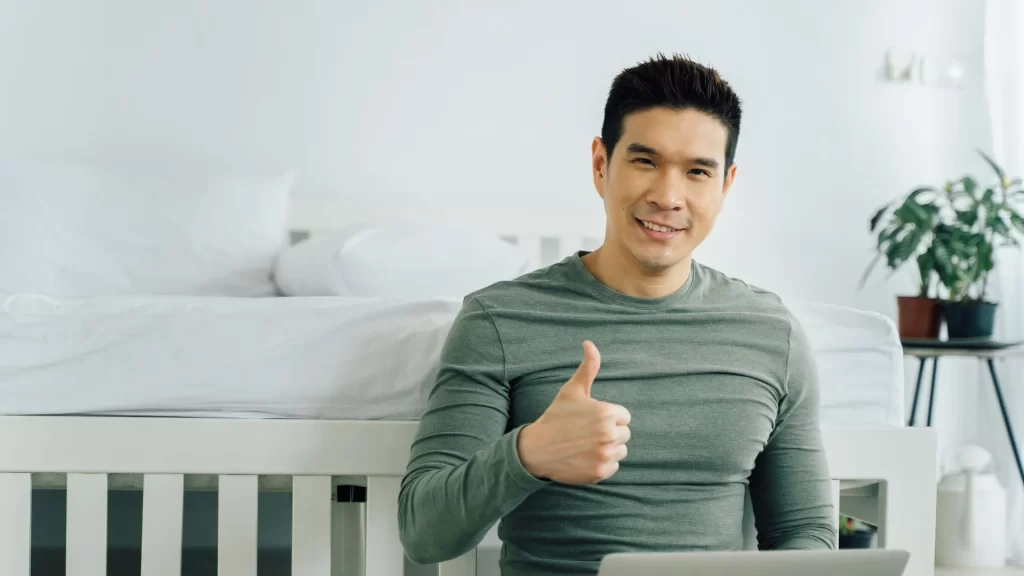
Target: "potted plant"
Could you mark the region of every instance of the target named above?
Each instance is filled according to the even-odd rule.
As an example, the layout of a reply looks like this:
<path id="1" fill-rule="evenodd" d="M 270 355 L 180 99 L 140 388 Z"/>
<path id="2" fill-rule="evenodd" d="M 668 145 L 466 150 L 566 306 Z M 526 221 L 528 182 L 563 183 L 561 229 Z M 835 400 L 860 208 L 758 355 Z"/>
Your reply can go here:
<path id="1" fill-rule="evenodd" d="M 861 278 L 861 287 L 865 284 L 873 269 L 883 260 L 893 274 L 905 264 L 912 261 L 916 264 L 919 281 L 919 289 L 916 295 L 897 296 L 898 325 L 901 338 L 938 339 L 941 316 L 939 301 L 932 293 L 937 277 L 935 252 L 933 248 L 934 232 L 941 221 L 941 216 L 947 205 L 948 197 L 941 189 L 925 186 L 914 190 L 902 198 L 882 206 L 870 219 L 870 231 L 876 235 L 876 255 Z"/>
<path id="2" fill-rule="evenodd" d="M 978 152 L 995 173 L 997 184 L 983 188 L 970 176 L 948 184 L 943 190 L 955 216 L 936 226 L 933 240 L 934 264 L 941 283 L 949 295 L 943 307 L 949 338 L 967 338 L 990 337 L 993 333 L 997 304 L 987 299 L 990 276 L 996 266 L 996 252 L 1002 247 L 1019 247 L 1024 234 L 1024 219 L 1017 207 L 1024 198 L 1020 179 L 1009 180 L 1001 167 L 985 154 Z"/>
<path id="3" fill-rule="evenodd" d="M 841 515 L 839 529 L 839 549 L 864 549 L 871 548 L 874 532 L 864 524 L 850 517 Z"/>

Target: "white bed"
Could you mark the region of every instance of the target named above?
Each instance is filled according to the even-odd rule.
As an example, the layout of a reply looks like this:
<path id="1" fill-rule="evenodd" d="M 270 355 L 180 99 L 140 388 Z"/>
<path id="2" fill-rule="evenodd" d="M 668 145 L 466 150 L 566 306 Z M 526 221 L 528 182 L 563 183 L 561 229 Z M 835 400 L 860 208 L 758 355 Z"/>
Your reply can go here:
<path id="1" fill-rule="evenodd" d="M 21 294 L 4 298 L 0 313 L 0 415 L 0 465 L 0 574 L 28 574 L 28 527 L 32 480 L 68 472 L 67 562 L 70 574 L 105 574 L 106 489 L 122 474 L 137 474 L 144 487 L 143 574 L 177 574 L 180 566 L 181 494 L 190 475 L 217 475 L 220 494 L 218 556 L 220 574 L 255 574 L 256 497 L 262 475 L 293 477 L 293 574 L 400 574 L 403 563 L 397 532 L 397 494 L 419 410 L 423 405 L 443 337 L 459 305 L 457 301 L 403 302 L 340 298 L 173 298 L 131 297 L 68 302 Z M 807 329 L 818 357 L 823 391 L 823 430 L 836 493 L 844 481 L 843 510 L 881 524 L 880 544 L 913 551 L 908 576 L 932 575 L 935 486 L 935 436 L 932 430 L 902 428 L 902 360 L 891 322 L 877 316 L 835 307 L 800 303 L 792 306 Z M 480 549 L 440 567 L 444 576 L 493 573 L 493 539 L 487 539 Z M 333 485 L 355 482 L 367 484 L 366 506 L 337 513 L 330 500 Z M 558 259 L 581 244 L 560 240 L 530 242 L 536 266 Z"/>
<path id="2" fill-rule="evenodd" d="M 405 301 L 342 297 L 262 298 L 170 297 L 119 297 L 64 302 L 37 295 L 0 296 L 0 415 L 79 414 L 307 418 L 366 420 L 415 420 L 422 412 L 446 333 L 461 303 L 453 300 Z"/>
<path id="3" fill-rule="evenodd" d="M 123 297 L 68 301 L 23 293 L 0 298 L 0 415 L 70 414 L 306 418 L 365 420 L 415 420 L 422 412 L 433 381 L 443 340 L 462 302 L 455 300 L 406 300 L 341 297 L 255 298 L 179 297 Z M 828 426 L 901 425 L 903 410 L 903 377 L 899 345 L 885 320 L 871 314 L 829 305 L 798 303 L 790 305 L 810 335 L 821 375 L 823 423 Z"/>

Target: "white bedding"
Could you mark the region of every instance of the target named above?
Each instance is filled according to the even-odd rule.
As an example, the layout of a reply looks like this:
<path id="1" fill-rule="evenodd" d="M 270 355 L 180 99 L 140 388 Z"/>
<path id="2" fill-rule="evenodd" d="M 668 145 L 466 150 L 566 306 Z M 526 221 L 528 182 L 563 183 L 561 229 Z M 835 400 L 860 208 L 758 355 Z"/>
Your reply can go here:
<path id="1" fill-rule="evenodd" d="M 462 303 L 456 300 L 419 302 L 343 297 L 260 298 L 128 297 L 73 301 L 62 301 L 34 295 L 0 296 L 0 414 L 100 414 L 401 420 L 419 418 L 436 373 L 437 361 L 449 326 Z M 837 307 L 801 304 L 791 306 L 805 327 L 816 352 L 822 387 L 822 420 L 825 425 L 901 425 L 903 409 L 902 357 L 892 323 L 879 316 Z"/>
<path id="2" fill-rule="evenodd" d="M 904 426 L 904 364 L 902 348 L 895 323 L 883 315 L 834 305 L 798 302 L 789 303 L 789 307 L 805 329 L 813 349 L 821 383 L 821 406 L 822 422 L 832 427 L 843 426 L 879 425 Z"/>
<path id="3" fill-rule="evenodd" d="M 0 301 L 0 414 L 151 414 L 238 417 L 264 416 L 339 419 L 417 419 L 421 414 L 447 330 L 461 303 L 455 301 L 401 302 L 354 298 L 278 298 L 130 297 L 63 302 L 39 296 L 14 295 Z"/>

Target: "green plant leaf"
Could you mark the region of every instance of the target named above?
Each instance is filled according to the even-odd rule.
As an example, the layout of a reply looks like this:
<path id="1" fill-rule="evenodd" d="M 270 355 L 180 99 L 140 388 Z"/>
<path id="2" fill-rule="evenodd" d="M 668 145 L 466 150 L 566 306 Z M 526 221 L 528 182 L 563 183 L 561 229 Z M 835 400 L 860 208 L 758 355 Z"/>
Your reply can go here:
<path id="1" fill-rule="evenodd" d="M 1015 208 L 1008 206 L 1008 210 L 1010 214 L 1010 219 L 1011 223 L 1016 230 L 1018 234 L 1024 235 L 1024 218 Z"/>
<path id="2" fill-rule="evenodd" d="M 951 289 L 956 279 L 955 265 L 953 263 L 952 257 L 944 243 L 936 242 L 932 245 L 935 263 L 935 270 L 939 275 L 941 283 L 949 289 Z"/>
<path id="3" fill-rule="evenodd" d="M 969 227 L 973 227 L 976 223 L 978 218 L 978 213 L 974 210 L 956 210 L 957 217 L 958 221 Z"/>
<path id="4" fill-rule="evenodd" d="M 979 277 L 983 274 L 988 272 L 994 269 L 995 264 L 993 256 L 994 251 L 992 245 L 986 242 L 978 247 L 976 263 L 977 267 L 977 274 Z"/>
<path id="5" fill-rule="evenodd" d="M 961 183 L 966 194 L 973 197 L 976 190 L 978 186 L 977 182 L 971 176 L 966 176 L 961 179 Z"/>
<path id="6" fill-rule="evenodd" d="M 870 221 L 870 231 L 874 232 L 879 222 L 883 216 L 889 209 L 894 203 L 890 202 L 879 209 L 872 217 Z"/>
<path id="7" fill-rule="evenodd" d="M 916 202 L 917 197 L 922 194 L 926 192 L 938 192 L 939 190 L 931 186 L 923 186 L 918 188 L 917 188 L 910 192 L 907 197 L 907 200 L 912 200 Z"/>
<path id="8" fill-rule="evenodd" d="M 916 203 L 909 200 L 905 202 L 893 212 L 893 216 L 905 223 L 913 224 L 918 226 L 924 224 L 927 217 L 923 215 Z"/>
<path id="9" fill-rule="evenodd" d="M 917 249 L 923 235 L 923 230 L 915 230 L 895 241 L 887 252 L 889 267 L 895 270 L 909 259 Z"/>
<path id="10" fill-rule="evenodd" d="M 1006 223 L 997 213 L 993 213 L 989 220 L 989 228 L 993 230 L 994 233 L 1001 237 L 1008 237 L 1011 235 L 1011 231 L 1009 227 Z"/>
<path id="11" fill-rule="evenodd" d="M 1001 186 L 1005 187 L 1007 180 L 1005 173 L 1001 167 L 991 158 L 984 152 L 979 149 L 977 151 L 989 166 L 991 167 L 998 177 Z"/>
<path id="12" fill-rule="evenodd" d="M 995 189 L 989 188 L 985 190 L 985 191 L 980 202 L 980 204 L 986 207 L 990 207 L 992 206 L 995 193 Z"/>
<path id="13" fill-rule="evenodd" d="M 883 250 L 884 245 L 888 243 L 896 234 L 900 228 L 890 228 L 881 231 L 878 236 L 877 246 L 876 246 L 879 251 Z"/>
<path id="14" fill-rule="evenodd" d="M 877 253 L 863 273 L 859 283 L 859 289 L 863 289 L 867 282 L 871 274 L 881 259 L 883 255 L 881 252 Z"/>
<path id="15" fill-rule="evenodd" d="M 924 297 L 928 297 L 931 284 L 931 278 L 934 273 L 935 263 L 935 256 L 933 251 L 929 249 L 918 255 L 917 262 L 920 279 L 920 296 Z"/>

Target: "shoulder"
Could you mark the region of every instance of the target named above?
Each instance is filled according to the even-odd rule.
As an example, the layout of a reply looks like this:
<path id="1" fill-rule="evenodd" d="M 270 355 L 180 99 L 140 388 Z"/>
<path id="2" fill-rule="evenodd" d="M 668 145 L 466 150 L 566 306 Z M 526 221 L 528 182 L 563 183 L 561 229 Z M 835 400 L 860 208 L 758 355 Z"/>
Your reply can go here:
<path id="1" fill-rule="evenodd" d="M 695 265 L 694 272 L 697 276 L 702 302 L 723 307 L 731 312 L 742 314 L 764 329 L 757 331 L 777 339 L 780 347 L 785 346 L 786 353 L 784 358 L 787 373 L 813 361 L 810 343 L 798 317 L 778 294 L 733 277 L 707 266 Z"/>
<path id="2" fill-rule="evenodd" d="M 792 361 L 794 356 L 801 358 L 810 356 L 810 346 L 805 332 L 798 317 L 778 294 L 730 276 L 706 266 L 700 265 L 699 269 L 709 287 L 708 292 L 714 294 L 713 298 L 721 298 L 724 304 L 733 306 L 736 311 L 752 313 L 756 317 L 769 321 L 779 329 L 778 333 L 788 341 L 788 361 Z"/>
<path id="3" fill-rule="evenodd" d="M 577 288 L 572 280 L 571 264 L 566 260 L 525 274 L 517 278 L 498 282 L 469 294 L 465 297 L 464 306 L 478 306 L 484 310 L 513 310 L 525 308 L 533 309 L 545 301 L 560 298 Z"/>
<path id="4" fill-rule="evenodd" d="M 749 283 L 741 279 L 730 276 L 714 268 L 695 262 L 692 272 L 695 276 L 695 287 L 699 292 L 700 300 L 705 303 L 732 306 L 747 311 L 767 313 L 783 317 L 792 317 L 791 313 L 777 294 Z"/>

